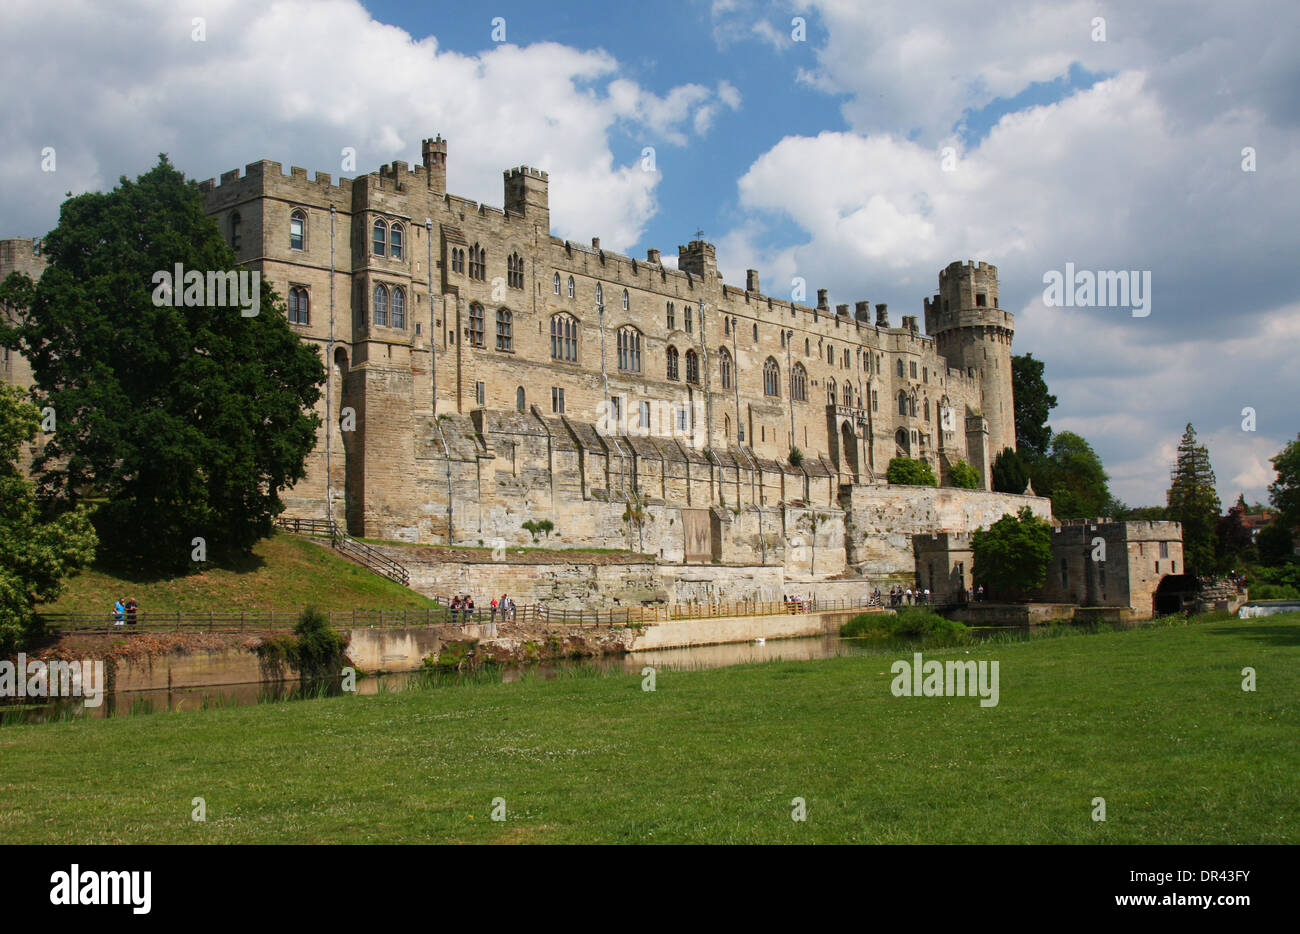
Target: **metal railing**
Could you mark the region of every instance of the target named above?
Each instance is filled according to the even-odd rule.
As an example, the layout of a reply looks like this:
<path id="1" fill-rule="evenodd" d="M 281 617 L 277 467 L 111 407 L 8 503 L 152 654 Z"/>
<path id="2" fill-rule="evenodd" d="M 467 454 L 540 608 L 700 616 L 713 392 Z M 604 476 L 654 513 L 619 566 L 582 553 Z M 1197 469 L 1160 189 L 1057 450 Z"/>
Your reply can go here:
<path id="1" fill-rule="evenodd" d="M 348 535 L 337 523 L 327 519 L 316 519 L 278 518 L 275 523 L 278 527 L 298 534 L 329 538 L 332 547 L 376 573 L 405 586 L 409 586 L 410 576 L 405 567 L 379 550 Z"/>
<path id="2" fill-rule="evenodd" d="M 724 617 L 795 614 L 872 608 L 871 597 L 858 600 L 808 601 L 794 600 L 767 602 L 755 601 L 709 604 L 689 604 L 577 610 L 555 609 L 537 605 L 516 606 L 510 616 L 483 606 L 469 612 L 444 606 L 382 610 L 361 608 L 326 612 L 331 626 L 337 629 L 419 627 L 441 625 L 467 625 L 509 622 L 543 627 L 610 628 Z M 113 613 L 41 613 L 41 618 L 50 632 L 206 631 L 211 632 L 288 629 L 296 623 L 302 610 L 253 608 L 236 611 L 178 612 L 169 613 L 138 611 L 132 619 L 115 620 Z"/>

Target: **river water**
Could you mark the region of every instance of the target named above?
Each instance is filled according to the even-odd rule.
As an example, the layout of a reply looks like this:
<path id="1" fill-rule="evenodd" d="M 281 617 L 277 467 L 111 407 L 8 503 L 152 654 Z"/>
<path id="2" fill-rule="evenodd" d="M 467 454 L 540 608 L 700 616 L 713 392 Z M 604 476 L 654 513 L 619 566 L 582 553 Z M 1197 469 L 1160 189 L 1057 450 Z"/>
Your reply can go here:
<path id="1" fill-rule="evenodd" d="M 802 661 L 863 654 L 896 654 L 916 650 L 921 644 L 915 640 L 846 639 L 835 635 L 635 652 L 620 656 L 550 662 L 515 668 L 499 668 L 462 674 L 452 673 L 403 672 L 356 679 L 354 691 L 362 696 L 413 689 L 442 688 L 486 681 L 517 682 L 525 678 L 549 679 L 607 672 L 642 674 L 645 668 L 660 670 L 699 670 L 771 661 Z M 303 690 L 297 682 L 261 682 L 176 689 L 120 692 L 105 696 L 99 707 L 86 707 L 81 698 L 67 698 L 39 704 L 0 703 L 0 724 L 60 721 L 88 716 L 103 717 L 170 711 L 188 711 L 343 694 L 341 681 L 335 681 Z M 1049 634 L 1050 627 L 985 627 L 971 630 L 976 639 L 996 634 L 1018 640 Z"/>

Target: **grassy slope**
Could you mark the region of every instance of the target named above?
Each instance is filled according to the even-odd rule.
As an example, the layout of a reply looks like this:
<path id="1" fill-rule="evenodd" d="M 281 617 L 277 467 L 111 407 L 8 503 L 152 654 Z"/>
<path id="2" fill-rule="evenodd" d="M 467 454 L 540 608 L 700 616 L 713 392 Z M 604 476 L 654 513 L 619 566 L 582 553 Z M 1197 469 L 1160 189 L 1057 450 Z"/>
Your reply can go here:
<path id="1" fill-rule="evenodd" d="M 972 698 L 895 698 L 889 693 L 891 654 L 677 673 L 660 671 L 657 692 L 645 693 L 634 675 L 531 681 L 0 729 L 0 837 L 11 842 L 635 841 L 788 842 L 1295 842 L 1300 752 L 1300 614 L 1253 622 L 1233 621 L 982 646 L 968 656 L 1000 661 L 1001 703 L 984 709 Z M 489 821 L 493 797 L 506 798 L 509 821 Z M 189 820 L 194 795 L 207 801 L 207 823 Z M 1258 692 L 1241 691 L 1241 668 L 1258 671 Z M 789 819 L 794 796 L 807 799 L 807 822 Z M 1108 822 L 1089 819 L 1095 796 L 1106 798 Z"/>
<path id="2" fill-rule="evenodd" d="M 434 602 L 336 555 L 324 546 L 279 532 L 255 546 L 253 559 L 242 565 L 216 568 L 180 578 L 131 580 L 97 567 L 71 578 L 59 599 L 40 608 L 46 612 L 109 612 L 116 597 L 134 595 L 141 608 L 151 612 L 206 612 L 210 610 L 238 610 L 240 606 L 285 609 L 314 604 L 326 609 L 426 607 Z"/>

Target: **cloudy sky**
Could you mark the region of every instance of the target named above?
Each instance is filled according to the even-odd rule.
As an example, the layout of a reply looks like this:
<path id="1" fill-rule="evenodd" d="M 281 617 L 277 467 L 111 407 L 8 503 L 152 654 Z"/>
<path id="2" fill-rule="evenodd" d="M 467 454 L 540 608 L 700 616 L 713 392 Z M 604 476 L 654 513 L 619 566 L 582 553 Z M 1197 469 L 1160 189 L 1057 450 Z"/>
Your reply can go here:
<path id="1" fill-rule="evenodd" d="M 200 180 L 263 157 L 341 175 L 341 152 L 352 146 L 361 172 L 397 158 L 418 162 L 420 138 L 438 133 L 449 139 L 449 188 L 499 206 L 503 168 L 527 163 L 550 171 L 554 234 L 641 255 L 650 246 L 671 254 L 700 228 L 716 244 L 727 280 L 742 284 L 745 268 L 759 268 L 765 291 L 780 295 L 797 275 L 838 302 L 889 302 L 893 317 L 919 313 L 943 266 L 955 259 L 983 259 L 1000 267 L 1002 306 L 1017 315 L 1016 349 L 1042 359 L 1059 402 L 1052 425 L 1084 434 L 1102 455 L 1116 494 L 1130 504 L 1162 503 L 1176 444 L 1188 420 L 1208 443 L 1225 505 L 1239 493 L 1265 501 L 1272 455 L 1300 431 L 1300 54 L 1300 6 L 1294 0 L 1091 2 L 1027 0 L 832 0 L 775 4 L 751 0 L 681 0 L 654 4 L 277 0 L 6 0 L 0 10 L 0 71 L 9 90 L 0 129 L 0 236 L 40 236 L 54 224 L 63 193 L 105 188 L 149 169 L 160 151 Z M 1141 318 L 1121 307 L 1047 307 L 1043 275 L 1069 263 L 1079 270 L 1151 273 L 1151 312 Z M 55 150 L 54 172 L 41 170 L 47 146 Z"/>

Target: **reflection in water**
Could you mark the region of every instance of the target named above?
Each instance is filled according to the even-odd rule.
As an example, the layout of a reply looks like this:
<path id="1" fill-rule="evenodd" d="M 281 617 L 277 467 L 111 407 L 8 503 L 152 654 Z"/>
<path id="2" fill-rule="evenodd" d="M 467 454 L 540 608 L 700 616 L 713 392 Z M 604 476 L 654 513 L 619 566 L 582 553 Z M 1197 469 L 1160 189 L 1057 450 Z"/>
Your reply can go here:
<path id="1" fill-rule="evenodd" d="M 519 668 L 496 668 L 465 673 L 402 672 L 356 680 L 356 694 L 365 695 L 391 693 L 411 688 L 430 688 L 489 682 L 513 683 L 525 678 L 551 679 L 578 675 L 621 672 L 639 675 L 645 666 L 661 670 L 701 670 L 742 664 L 779 661 L 801 661 L 864 654 L 910 652 L 922 646 L 916 640 L 844 639 L 832 634 L 814 637 L 653 650 L 602 658 L 556 661 Z M 98 708 L 85 708 L 80 698 L 70 698 L 40 705 L 0 702 L 0 724 L 60 721 L 86 716 L 101 717 L 170 711 L 188 711 L 252 705 L 259 703 L 337 696 L 343 693 L 340 679 L 306 685 L 295 682 L 264 682 L 179 689 L 125 692 L 106 695 Z M 1015 641 L 1050 634 L 1053 627 L 990 627 L 971 630 L 977 640 L 995 635 Z"/>

